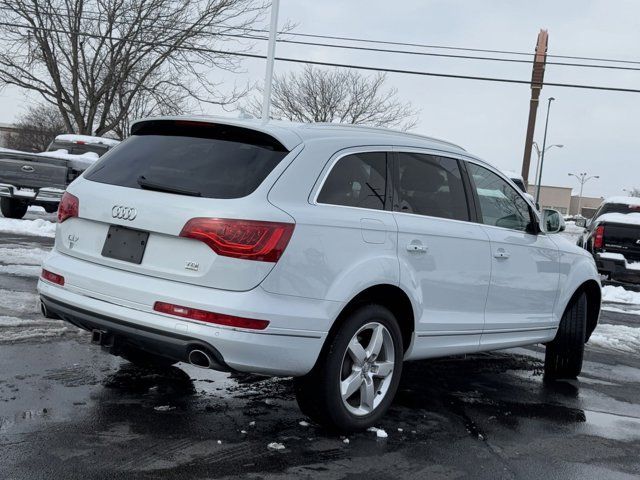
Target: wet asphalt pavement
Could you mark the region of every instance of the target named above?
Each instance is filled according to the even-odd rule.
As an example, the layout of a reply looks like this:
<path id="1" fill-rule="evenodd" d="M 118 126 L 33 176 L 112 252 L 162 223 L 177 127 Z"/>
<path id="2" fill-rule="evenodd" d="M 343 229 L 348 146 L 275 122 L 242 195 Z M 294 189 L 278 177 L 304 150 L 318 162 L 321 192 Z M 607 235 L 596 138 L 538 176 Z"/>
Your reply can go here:
<path id="1" fill-rule="evenodd" d="M 174 479 L 243 477 L 250 478 L 404 478 L 454 479 L 463 478 L 628 479 L 640 477 L 640 352 L 624 352 L 619 349 L 588 346 L 583 374 L 578 381 L 545 384 L 542 378 L 544 349 L 537 347 L 405 364 L 400 390 L 392 408 L 379 425 L 389 436 L 379 439 L 373 431 L 341 437 L 309 423 L 297 408 L 289 380 L 206 371 L 182 364 L 163 370 L 144 370 L 104 353 L 90 343 L 88 335 L 56 323 L 37 323 L 41 318 L 32 304 L 17 314 L 19 298 L 32 298 L 37 278 L 24 268 L 13 275 L 10 268 L 0 273 L 3 315 L 34 320 L 35 330 L 57 332 L 51 335 L 0 342 L 0 479 L 82 479 L 161 478 Z M 51 239 L 0 233 L 0 248 L 47 249 L 53 243 Z M 640 328 L 640 316 L 605 311 L 600 322 Z M 275 451 L 267 446 L 276 441 L 285 447 Z M 8 263 L 0 257 L 0 266 Z"/>

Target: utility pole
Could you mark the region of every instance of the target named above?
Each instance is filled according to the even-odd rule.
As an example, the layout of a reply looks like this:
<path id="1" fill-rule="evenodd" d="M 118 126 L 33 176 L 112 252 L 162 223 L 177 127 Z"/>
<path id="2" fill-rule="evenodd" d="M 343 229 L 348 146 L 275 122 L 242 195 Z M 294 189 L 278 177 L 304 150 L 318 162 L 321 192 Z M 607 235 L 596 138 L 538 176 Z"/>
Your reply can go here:
<path id="1" fill-rule="evenodd" d="M 265 123 L 269 121 L 271 95 L 274 63 L 277 31 L 279 8 L 279 0 L 272 0 L 271 9 L 271 16 L 267 56 L 266 63 L 265 82 L 263 94 L 262 117 L 262 122 Z"/>
<path id="2" fill-rule="evenodd" d="M 529 113 L 522 167 L 522 176 L 527 187 L 529 175 L 531 154 L 540 93 L 543 86 L 545 68 L 548 43 L 548 31 L 541 29 L 538 35 L 532 70 L 531 89 L 531 95 Z"/>
<path id="3" fill-rule="evenodd" d="M 599 179 L 599 176 L 596 175 L 587 177 L 587 172 L 582 173 L 578 174 L 569 173 L 568 175 L 577 178 L 580 183 L 580 190 L 578 202 L 577 212 L 581 217 L 581 203 L 583 192 L 583 188 L 585 183 L 592 179 Z"/>
<path id="4" fill-rule="evenodd" d="M 554 96 L 548 99 L 548 105 L 546 117 L 544 134 L 543 139 L 543 144 L 541 157 L 540 161 L 539 176 L 537 183 L 536 198 L 536 204 L 539 204 L 539 200 L 543 168 L 545 152 L 547 151 L 546 144 L 547 134 L 549 118 L 550 108 L 551 102 L 555 100 Z"/>

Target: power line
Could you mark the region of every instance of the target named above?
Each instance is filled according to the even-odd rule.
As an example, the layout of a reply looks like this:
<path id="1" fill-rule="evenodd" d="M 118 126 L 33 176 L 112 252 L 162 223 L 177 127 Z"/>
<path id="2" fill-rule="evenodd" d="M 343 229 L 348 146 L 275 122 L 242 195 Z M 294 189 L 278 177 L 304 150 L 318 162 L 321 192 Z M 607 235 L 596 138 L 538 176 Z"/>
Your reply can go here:
<path id="1" fill-rule="evenodd" d="M 325 39 L 384 45 L 404 46 L 422 48 L 497 54 L 527 56 L 533 58 L 535 54 L 528 52 L 463 47 L 417 43 L 391 41 L 344 36 L 327 35 L 285 31 L 279 31 L 278 35 L 287 35 L 297 37 Z M 319 43 L 281 39 L 277 42 L 315 46 L 361 50 L 367 50 L 388 53 L 393 53 L 467 59 L 522 63 L 532 63 L 532 60 L 512 59 L 458 55 L 452 55 L 389 49 L 377 49 L 365 47 Z M 640 61 L 578 56 L 556 55 L 547 53 L 547 57 L 552 58 L 628 64 L 640 65 Z M 623 67 L 546 61 L 547 65 L 575 67 L 632 70 L 640 70 L 640 68 Z M 221 24 L 220 27 L 247 32 L 269 33 L 267 29 L 244 27 L 236 27 Z M 225 33 L 220 35 L 231 37 L 258 40 L 268 40 L 265 36 L 246 35 Z M 74 18 L 74 15 L 56 12 L 55 15 Z M 83 11 L 84 14 L 102 15 L 101 13 L 94 11 Z M 191 25 L 189 22 L 176 20 L 178 24 Z M 170 30 L 185 31 L 174 27 L 169 27 Z M 13 11 L 0 6 L 0 10 Z M 34 14 L 35 10 L 24 9 Z M 127 24 L 123 20 L 118 23 Z M 99 19 L 93 17 L 94 21 Z"/>
<path id="2" fill-rule="evenodd" d="M 515 63 L 533 64 L 532 60 L 464 55 L 459 55 L 377 48 L 352 45 L 340 45 L 328 43 L 309 42 L 297 40 L 279 39 L 278 43 L 283 43 L 362 51 L 448 58 Z M 280 35 L 348 41 L 374 44 L 403 46 L 460 51 L 478 52 L 508 55 L 520 55 L 532 57 L 536 54 L 516 51 L 495 50 L 402 42 L 388 41 L 342 36 L 338 36 L 281 31 Z M 635 71 L 640 71 L 640 68 L 619 66 L 547 61 L 545 65 L 553 65 L 567 67 L 590 68 Z M 640 61 L 630 61 L 613 59 L 546 54 L 550 58 L 558 58 L 632 64 L 640 65 Z M 218 35 L 227 37 L 266 41 L 268 37 L 252 35 L 224 33 Z M 267 33 L 268 30 L 245 27 L 220 26 L 239 31 Z M 55 15 L 71 18 L 77 18 L 73 15 L 56 11 Z M 100 16 L 101 12 L 85 11 L 82 13 Z M 186 30 L 173 27 L 165 27 L 169 30 L 183 32 Z M 176 21 L 180 24 L 191 25 L 188 21 Z M 126 25 L 131 23 L 123 21 L 117 22 Z M 95 21 L 100 19 L 95 17 L 89 19 Z M 24 25 L 24 28 L 33 28 L 32 26 Z M 25 9 L 35 14 L 35 10 Z M 5 8 L 4 11 L 12 11 Z"/>
<path id="3" fill-rule="evenodd" d="M 276 57 L 274 60 L 291 63 L 315 65 L 389 73 L 407 74 L 411 75 L 493 82 L 530 85 L 532 81 L 506 78 L 431 72 L 401 69 L 385 68 L 362 65 L 356 65 L 333 62 L 326 62 L 286 57 Z M 545 82 L 544 85 L 565 88 L 571 88 L 632 93 L 640 93 L 640 89 L 636 89 L 595 85 L 578 84 Z M 176 47 L 182 50 L 198 52 L 214 53 L 224 55 L 258 59 L 265 59 L 266 55 L 244 52 L 237 52 L 220 50 L 201 47 L 190 46 L 188 47 Z M 78 36 L 103 39 L 110 39 L 149 46 L 158 46 L 173 47 L 173 45 L 165 45 L 154 42 L 126 39 L 109 36 L 93 34 L 85 32 L 78 32 Z M 56 29 L 50 29 L 43 27 L 36 27 L 36 29 L 61 33 L 69 33 L 68 31 Z M 19 27 L 20 25 L 0 21 L 0 25 Z"/>

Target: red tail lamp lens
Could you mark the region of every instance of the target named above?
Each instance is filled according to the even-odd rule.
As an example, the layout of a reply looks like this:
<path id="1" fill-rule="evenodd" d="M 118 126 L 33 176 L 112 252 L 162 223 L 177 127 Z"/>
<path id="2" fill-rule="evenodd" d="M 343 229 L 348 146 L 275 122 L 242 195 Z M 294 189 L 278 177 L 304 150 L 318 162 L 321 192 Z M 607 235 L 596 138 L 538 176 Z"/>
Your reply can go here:
<path id="1" fill-rule="evenodd" d="M 596 228 L 594 235 L 594 248 L 600 249 L 603 248 L 604 242 L 604 230 L 605 230 L 603 225 L 601 225 Z"/>
<path id="2" fill-rule="evenodd" d="M 222 314 L 161 302 L 155 302 L 154 307 L 154 311 L 208 323 L 226 326 L 234 327 L 257 330 L 263 330 L 269 325 L 269 321 L 246 318 Z"/>
<path id="3" fill-rule="evenodd" d="M 79 202 L 78 198 L 71 194 L 66 191 L 63 195 L 59 205 L 58 212 L 58 222 L 61 223 L 65 221 L 66 219 L 79 216 Z"/>
<path id="4" fill-rule="evenodd" d="M 286 223 L 210 218 L 195 218 L 188 221 L 180 233 L 181 237 L 196 239 L 203 242 L 219 255 L 243 259 L 270 262 L 277 262 L 283 253 L 293 233 L 294 224 Z"/>
<path id="5" fill-rule="evenodd" d="M 60 275 L 56 274 L 45 269 L 43 269 L 41 274 L 41 278 L 52 283 L 62 286 L 64 286 L 65 282 L 64 277 Z"/>

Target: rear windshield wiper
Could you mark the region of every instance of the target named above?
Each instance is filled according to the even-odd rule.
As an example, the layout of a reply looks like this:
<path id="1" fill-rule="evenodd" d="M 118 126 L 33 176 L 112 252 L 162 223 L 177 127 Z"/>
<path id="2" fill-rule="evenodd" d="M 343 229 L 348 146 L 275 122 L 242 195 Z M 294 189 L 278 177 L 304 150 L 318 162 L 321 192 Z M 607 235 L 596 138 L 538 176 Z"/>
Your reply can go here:
<path id="1" fill-rule="evenodd" d="M 172 193 L 190 196 L 198 197 L 202 196 L 201 192 L 184 188 L 168 185 L 148 180 L 144 176 L 140 176 L 136 179 L 138 184 L 141 188 L 151 190 L 163 192 Z"/>

